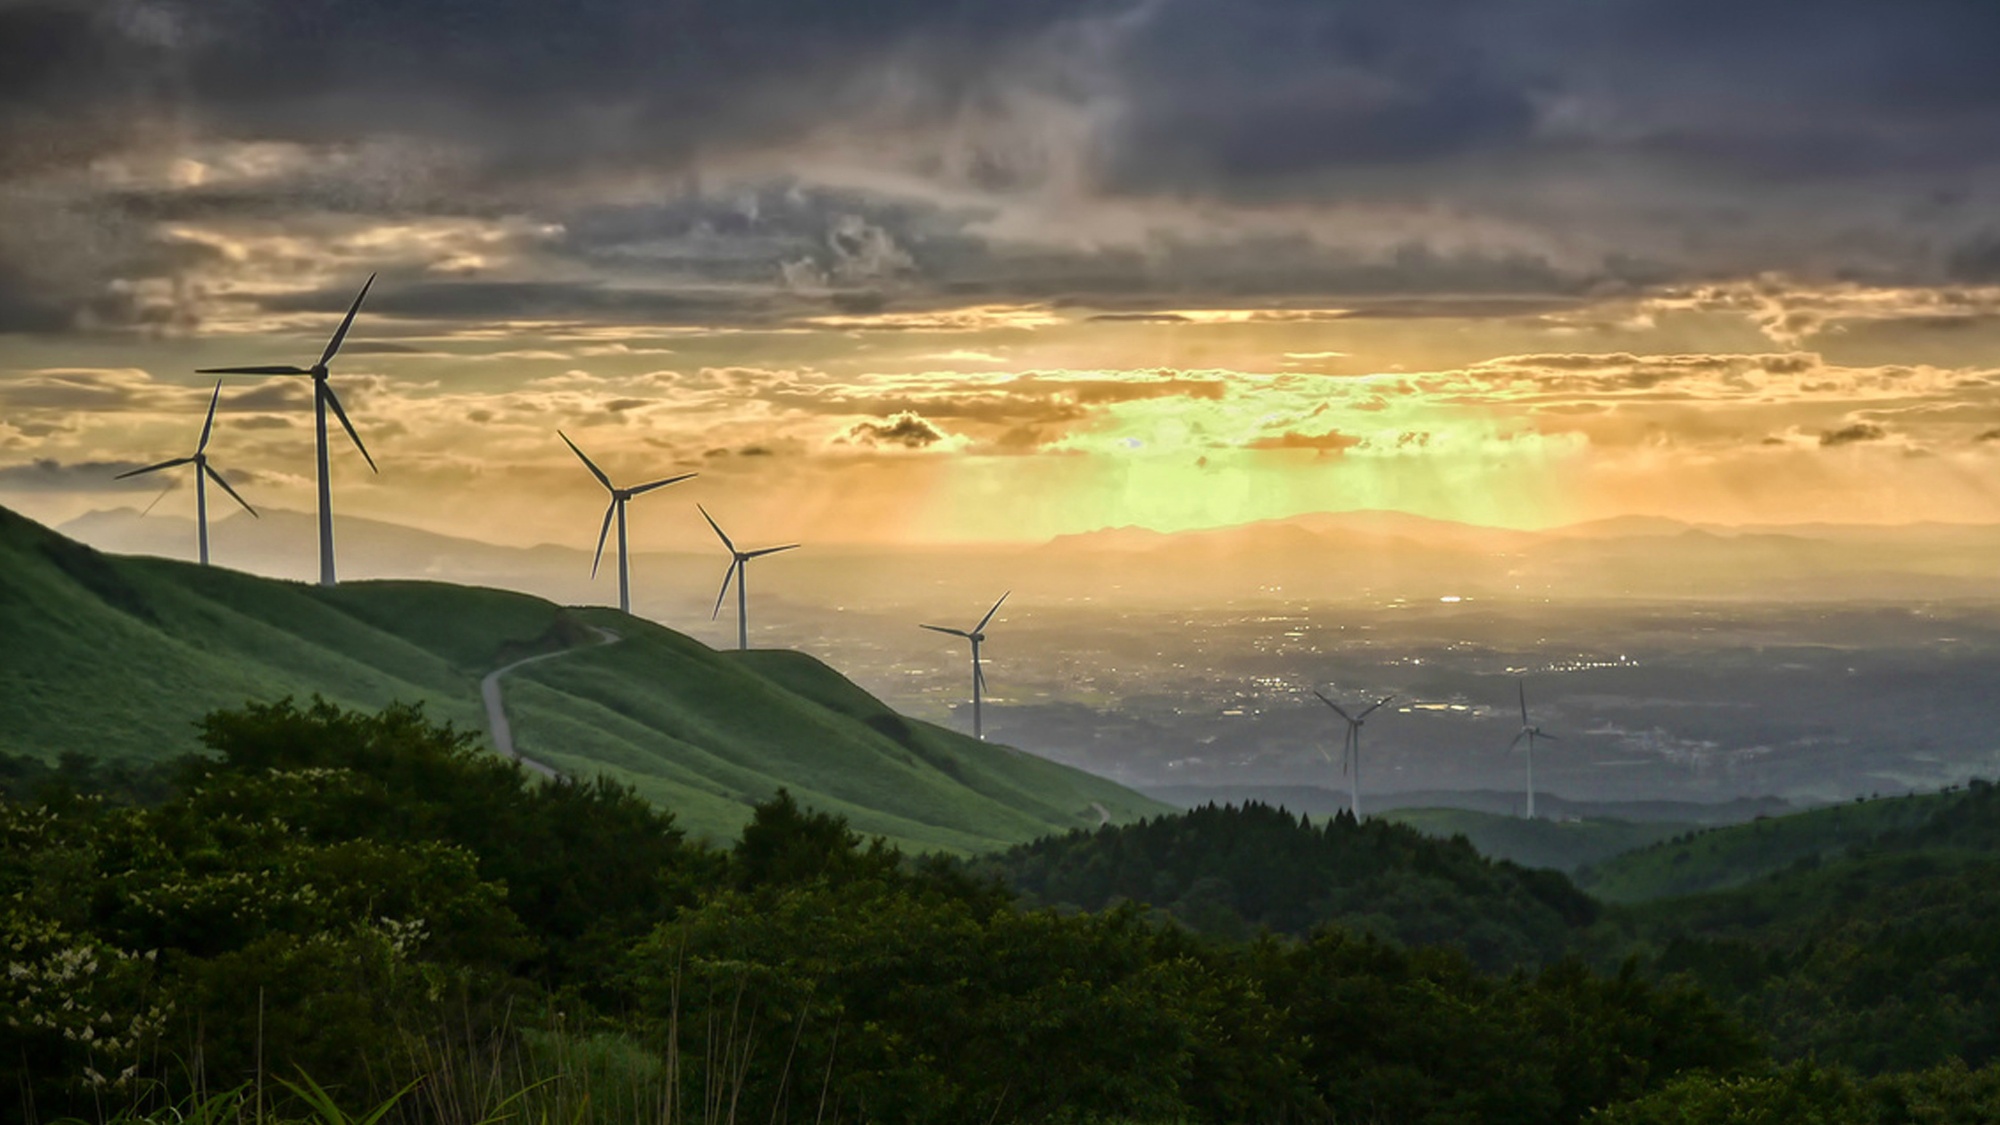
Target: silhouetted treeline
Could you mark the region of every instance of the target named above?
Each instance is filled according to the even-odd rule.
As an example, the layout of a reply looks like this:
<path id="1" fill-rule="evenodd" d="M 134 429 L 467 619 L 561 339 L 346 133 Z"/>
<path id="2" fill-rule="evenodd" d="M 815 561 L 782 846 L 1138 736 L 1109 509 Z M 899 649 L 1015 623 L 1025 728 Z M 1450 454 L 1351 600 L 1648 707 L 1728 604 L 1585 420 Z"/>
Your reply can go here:
<path id="1" fill-rule="evenodd" d="M 1560 874 L 1483 858 L 1463 837 L 1440 841 L 1390 821 L 1356 820 L 1344 813 L 1318 823 L 1254 801 L 1241 806 L 1206 806 L 1181 814 L 1039 840 L 976 862 L 974 868 L 1001 878 L 1035 903 L 1098 910 L 1123 900 L 1156 906 L 1199 933 L 1241 939 L 1263 930 L 1299 937 L 1330 921 L 1409 945 L 1437 944 L 1457 946 L 1482 968 L 1493 970 L 1551 962 L 1569 950 L 1576 932 L 1595 918 L 1597 905 Z"/>

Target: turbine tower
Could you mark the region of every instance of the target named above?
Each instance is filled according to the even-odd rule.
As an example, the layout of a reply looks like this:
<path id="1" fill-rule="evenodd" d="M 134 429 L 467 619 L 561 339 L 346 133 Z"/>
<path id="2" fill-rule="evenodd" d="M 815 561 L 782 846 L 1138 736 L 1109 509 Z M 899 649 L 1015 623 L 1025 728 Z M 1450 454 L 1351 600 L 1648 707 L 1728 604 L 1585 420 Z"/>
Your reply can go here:
<path id="1" fill-rule="evenodd" d="M 718 615 L 733 578 L 738 594 L 739 650 L 747 650 L 747 595 L 745 591 L 746 565 L 749 560 L 797 548 L 801 544 L 793 544 L 750 551 L 739 550 L 704 508 L 697 503 L 698 509 L 733 557 L 718 596 L 712 616 L 713 621 Z"/>
<path id="2" fill-rule="evenodd" d="M 1356 714 L 1351 714 L 1325 695 L 1315 690 L 1313 694 L 1339 715 L 1346 725 L 1343 743 L 1342 771 L 1350 780 L 1350 811 L 1357 823 L 1362 815 L 1359 806 L 1360 732 L 1368 716 L 1393 699 L 1393 695 L 1383 697 Z"/>
<path id="3" fill-rule="evenodd" d="M 566 435 L 558 431 L 559 436 L 583 462 L 594 477 L 607 489 L 611 498 L 605 514 L 592 566 L 592 578 L 597 573 L 608 534 L 615 514 L 618 532 L 619 574 L 619 607 L 622 612 L 630 613 L 629 580 L 629 558 L 626 513 L 626 503 L 634 497 L 694 477 L 697 473 L 687 473 L 624 489 L 615 487 L 607 475 L 586 456 Z"/>
<path id="4" fill-rule="evenodd" d="M 199 556 L 200 565 L 209 565 L 209 545 L 207 520 L 206 481 L 210 478 L 255 518 L 259 514 L 244 500 L 209 463 L 205 452 L 211 433 L 222 383 L 218 380 L 195 451 L 191 456 L 173 459 L 117 475 L 116 479 L 128 478 L 186 464 L 195 465 Z"/>
<path id="5" fill-rule="evenodd" d="M 1554 736 L 1546 733 L 1530 722 L 1525 697 L 1524 681 L 1517 681 L 1522 723 L 1521 729 L 1510 744 L 1510 750 L 1520 745 L 1525 738 L 1527 745 L 1527 778 L 1525 819 L 1535 819 L 1534 754 L 1536 740 L 1561 741 Z"/>
<path id="6" fill-rule="evenodd" d="M 314 382 L 320 569 L 320 585 L 336 585 L 326 414 L 329 406 L 372 470 L 379 472 L 328 382 L 329 364 L 339 349 L 375 277 L 371 274 L 327 345 L 320 359 L 310 369 L 290 365 L 272 365 L 201 369 L 196 373 L 251 375 L 309 375 Z"/>
<path id="7" fill-rule="evenodd" d="M 980 647 L 985 639 L 984 630 L 1012 591 L 1007 591 L 970 631 L 925 624 L 922 628 L 968 639 L 971 647 L 974 732 L 976 739 L 983 740 L 982 703 L 984 680 L 981 664 Z"/>

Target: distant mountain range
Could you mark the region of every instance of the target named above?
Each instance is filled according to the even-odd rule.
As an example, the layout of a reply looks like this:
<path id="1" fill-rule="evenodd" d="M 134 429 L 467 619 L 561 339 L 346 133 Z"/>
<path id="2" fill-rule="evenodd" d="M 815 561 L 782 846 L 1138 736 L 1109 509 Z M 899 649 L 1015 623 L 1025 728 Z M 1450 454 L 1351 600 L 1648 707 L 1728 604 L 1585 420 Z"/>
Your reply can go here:
<path id="1" fill-rule="evenodd" d="M 2000 525 L 1919 524 L 1888 526 L 1808 524 L 1734 527 L 1696 525 L 1649 517 L 1625 517 L 1536 531 L 1481 527 L 1381 510 L 1313 514 L 1223 528 L 1163 534 L 1130 527 L 1059 537 L 1031 554 L 1035 563 L 1068 572 L 1078 584 L 1137 586 L 1141 579 L 1155 592 L 1237 599 L 1256 595 L 1342 599 L 1531 598 L 1539 600 L 1754 598 L 1781 600 L 1982 597 L 2000 592 Z"/>
<path id="2" fill-rule="evenodd" d="M 980 851 L 1058 831 L 1163 812 L 1166 806 L 1084 772 L 901 716 L 816 659 L 785 651 L 717 652 L 683 635 L 609 609 L 571 609 L 519 593 L 439 582 L 353 581 L 326 588 L 166 560 L 108 556 L 0 507 L 0 750 L 49 758 L 64 753 L 155 759 L 198 750 L 195 722 L 210 709 L 317 694 L 344 705 L 374 709 L 396 700 L 423 703 L 431 714 L 476 731 L 485 729 L 479 682 L 488 671 L 532 653 L 565 652 L 564 656 L 521 667 L 502 683 L 505 705 L 520 752 L 576 776 L 608 774 L 673 811 L 692 832 L 720 839 L 734 834 L 753 805 L 785 786 L 804 804 L 847 816 L 855 828 L 921 850 Z M 453 574 L 473 569 L 467 559 L 506 559 L 504 547 L 468 556 L 462 542 L 356 521 L 342 522 L 344 553 L 427 568 L 445 551 Z M 268 531 L 282 543 L 302 517 L 272 512 Z M 130 521 L 98 516 L 85 524 L 118 529 Z M 619 643 L 595 644 L 608 628 Z"/>
<path id="3" fill-rule="evenodd" d="M 1014 588 L 1030 599 L 1213 605 L 1260 600 L 1433 600 L 1438 598 L 1847 600 L 1988 597 L 2000 592 L 2000 524 L 1702 526 L 1654 517 L 1620 517 L 1537 531 L 1484 527 L 1386 511 L 1348 511 L 1173 533 L 1126 527 L 1062 536 L 1038 546 L 809 549 L 770 563 L 782 580 L 763 587 L 798 601 L 862 607 L 900 606 Z M 362 518 L 341 517 L 338 533 L 343 576 L 427 578 L 513 588 L 568 602 L 605 600 L 609 579 L 591 582 L 587 546 L 506 547 Z M 315 525 L 306 513 L 267 511 L 262 521 L 236 514 L 211 526 L 218 562 L 275 577 L 308 578 L 315 563 Z M 706 555 L 640 553 L 634 560 L 636 606 L 647 615 L 688 614 L 707 607 L 724 560 Z M 192 521 L 117 509 L 91 512 L 61 526 L 62 532 L 108 552 L 192 557 Z"/>

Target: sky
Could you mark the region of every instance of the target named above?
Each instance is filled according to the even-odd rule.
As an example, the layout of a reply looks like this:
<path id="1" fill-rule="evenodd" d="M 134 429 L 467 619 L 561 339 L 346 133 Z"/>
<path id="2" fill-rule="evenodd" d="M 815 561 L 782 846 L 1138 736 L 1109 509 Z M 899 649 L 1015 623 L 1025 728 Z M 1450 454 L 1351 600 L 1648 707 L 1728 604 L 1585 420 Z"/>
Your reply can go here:
<path id="1" fill-rule="evenodd" d="M 191 514 L 191 480 L 114 474 L 192 451 L 217 365 L 311 362 L 366 278 L 378 276 L 334 369 L 334 385 L 381 472 L 335 437 L 336 510 L 505 543 L 591 545 L 604 501 L 558 428 L 622 482 L 701 474 L 632 507 L 635 548 L 707 547 L 698 500 L 745 541 L 909 543 L 1027 540 L 1128 524 L 1166 531 L 1371 507 L 1523 529 L 1640 513 L 1714 523 L 1996 521 L 2000 505 L 2000 4 L 1976 0 L 958 0 L 691 2 L 687 0 L 0 0 L 0 502 L 52 523 L 116 504 Z M 312 506 L 311 393 L 304 379 L 226 379 L 211 457 L 252 504 Z"/>

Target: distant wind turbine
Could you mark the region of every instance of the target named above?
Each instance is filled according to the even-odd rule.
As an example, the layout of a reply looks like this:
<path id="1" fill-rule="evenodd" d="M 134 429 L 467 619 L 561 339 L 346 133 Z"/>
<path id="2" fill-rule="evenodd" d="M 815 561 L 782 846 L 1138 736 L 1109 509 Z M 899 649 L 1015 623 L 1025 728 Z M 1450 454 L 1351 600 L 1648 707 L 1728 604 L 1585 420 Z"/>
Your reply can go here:
<path id="1" fill-rule="evenodd" d="M 622 612 L 630 613 L 629 580 L 629 558 L 626 513 L 626 502 L 637 496 L 694 477 L 697 473 L 687 473 L 624 489 L 615 487 L 607 475 L 593 462 L 562 432 L 558 431 L 559 436 L 583 462 L 591 473 L 609 491 L 611 499 L 605 513 L 593 561 L 592 578 L 597 573 L 608 534 L 615 514 L 618 531 L 619 577 L 619 607 Z"/>
<path id="2" fill-rule="evenodd" d="M 372 470 L 379 471 L 352 425 L 328 381 L 330 363 L 340 347 L 375 277 L 371 274 L 327 345 L 320 359 L 310 369 L 290 365 L 273 365 L 199 369 L 197 373 L 252 375 L 309 375 L 314 381 L 320 567 L 320 585 L 336 585 L 331 504 L 326 413 L 329 406 Z"/>
<path id="3" fill-rule="evenodd" d="M 1534 754 L 1536 740 L 1561 741 L 1554 736 L 1546 733 L 1530 722 L 1525 697 L 1524 681 L 1517 681 L 1519 697 L 1522 726 L 1510 745 L 1510 750 L 1520 745 L 1525 738 L 1527 746 L 1527 756 L 1526 819 L 1535 819 Z"/>
<path id="4" fill-rule="evenodd" d="M 984 630 L 1012 591 L 1007 591 L 970 631 L 925 624 L 921 628 L 969 639 L 971 646 L 974 734 L 975 738 L 983 740 L 982 701 L 985 685 L 979 648 L 985 639 Z"/>
<path id="5" fill-rule="evenodd" d="M 222 383 L 218 381 L 209 406 L 196 451 L 190 456 L 169 460 L 117 475 L 116 479 L 123 479 L 191 463 L 195 466 L 199 555 L 199 563 L 204 566 L 209 565 L 209 547 L 205 483 L 208 479 L 212 479 L 255 518 L 259 514 L 245 501 L 209 463 L 205 451 L 209 442 Z"/>
<path id="6" fill-rule="evenodd" d="M 1314 694 L 1344 720 L 1346 727 L 1343 743 L 1342 770 L 1348 776 L 1350 784 L 1350 810 L 1357 823 L 1362 814 L 1359 806 L 1360 732 L 1368 716 L 1393 699 L 1393 695 L 1383 697 L 1356 714 L 1352 714 L 1315 689 Z"/>
<path id="7" fill-rule="evenodd" d="M 800 543 L 748 551 L 738 550 L 714 519 L 701 505 L 697 504 L 698 509 L 732 555 L 732 561 L 725 575 L 712 616 L 713 621 L 718 615 L 733 578 L 738 592 L 739 650 L 747 650 L 747 596 L 745 588 L 747 562 L 753 559 L 797 548 Z"/>

